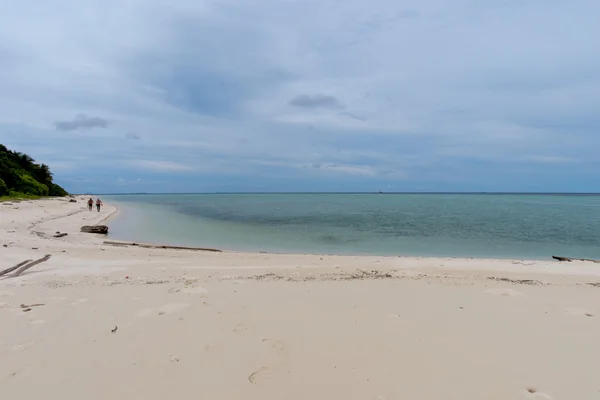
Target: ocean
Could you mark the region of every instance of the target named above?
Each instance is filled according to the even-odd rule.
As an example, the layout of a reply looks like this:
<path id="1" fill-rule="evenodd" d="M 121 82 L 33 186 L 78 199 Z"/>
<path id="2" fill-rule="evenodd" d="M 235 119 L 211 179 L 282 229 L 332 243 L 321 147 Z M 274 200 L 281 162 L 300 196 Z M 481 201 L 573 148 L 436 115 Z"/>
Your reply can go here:
<path id="1" fill-rule="evenodd" d="M 541 259 L 550 259 L 552 255 L 600 259 L 600 195 L 541 194 L 171 194 L 155 195 L 118 195 L 106 197 L 107 201 L 115 203 L 122 211 L 109 223 L 111 239 L 167 244 L 209 247 L 235 251 L 365 255 Z"/>

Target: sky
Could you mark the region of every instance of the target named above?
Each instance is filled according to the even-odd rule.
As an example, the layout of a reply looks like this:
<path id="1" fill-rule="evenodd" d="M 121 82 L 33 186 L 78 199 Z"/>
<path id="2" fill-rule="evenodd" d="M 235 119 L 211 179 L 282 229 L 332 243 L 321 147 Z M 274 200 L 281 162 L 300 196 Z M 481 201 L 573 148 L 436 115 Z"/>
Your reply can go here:
<path id="1" fill-rule="evenodd" d="M 88 0 L 18 1 L 0 0 L 0 143 L 49 165 L 57 182 L 73 193 L 336 191 L 476 191 L 600 192 L 600 2 L 596 0 L 225 0 Z"/>

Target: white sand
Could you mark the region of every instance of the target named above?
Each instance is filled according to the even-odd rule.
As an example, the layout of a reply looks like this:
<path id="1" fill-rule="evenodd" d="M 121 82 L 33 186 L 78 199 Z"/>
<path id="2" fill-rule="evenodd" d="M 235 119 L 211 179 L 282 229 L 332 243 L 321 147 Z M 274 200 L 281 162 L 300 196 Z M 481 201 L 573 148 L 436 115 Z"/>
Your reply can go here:
<path id="1" fill-rule="evenodd" d="M 101 236 L 79 233 L 80 226 L 100 222 L 116 210 L 110 206 L 89 213 L 81 200 L 72 204 L 61 199 L 8 204 L 0 203 L 0 247 L 0 270 L 51 253 L 52 258 L 17 277 L 0 278 L 0 394 L 2 399 L 382 399 L 440 399 L 475 400 L 533 399 L 600 400 L 600 264 L 495 260 L 212 253 L 103 246 Z M 24 313 L 20 304 L 44 303 Z M 69 233 L 65 238 L 51 238 L 56 231 Z"/>

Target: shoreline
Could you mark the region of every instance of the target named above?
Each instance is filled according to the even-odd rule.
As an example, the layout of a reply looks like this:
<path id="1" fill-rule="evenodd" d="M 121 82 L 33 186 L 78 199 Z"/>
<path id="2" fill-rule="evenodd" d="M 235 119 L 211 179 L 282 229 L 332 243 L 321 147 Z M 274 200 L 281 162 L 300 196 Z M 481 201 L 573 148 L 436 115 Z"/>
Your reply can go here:
<path id="1" fill-rule="evenodd" d="M 122 235 L 116 238 L 108 238 L 111 240 L 136 243 L 155 246 L 180 247 L 207 247 L 218 250 L 225 253 L 248 254 L 266 254 L 292 256 L 311 256 L 320 257 L 324 256 L 347 257 L 382 257 L 391 259 L 395 258 L 416 259 L 447 260 L 476 260 L 515 261 L 530 262 L 535 261 L 556 263 L 552 256 L 557 256 L 581 260 L 576 255 L 568 254 L 549 254 L 544 256 L 534 257 L 516 257 L 508 255 L 503 257 L 476 256 L 468 255 L 461 256 L 447 255 L 392 254 L 387 253 L 347 252 L 331 252 L 283 250 L 267 250 L 257 249 L 247 250 L 226 245 L 222 246 L 217 243 L 214 243 L 208 246 L 203 243 L 194 243 L 182 241 L 165 239 L 161 240 L 153 240 L 149 239 L 141 240 L 135 235 Z M 104 220 L 106 222 L 110 219 L 123 212 L 118 206 L 111 202 L 110 206 L 117 209 L 113 215 Z"/>
<path id="2" fill-rule="evenodd" d="M 103 245 L 104 236 L 78 232 L 82 225 L 93 224 L 115 215 L 116 208 L 108 204 L 100 213 L 88 211 L 79 198 L 77 204 L 56 198 L 0 206 L 0 270 L 49 253 L 52 257 L 17 276 L 0 276 L 0 325 L 11 328 L 0 331 L 0 384 L 6 397 L 56 400 L 141 398 L 155 400 L 201 395 L 213 399 L 290 399 L 323 398 L 388 400 L 397 398 L 478 400 L 483 398 L 596 400 L 600 387 L 594 373 L 600 368 L 600 301 L 600 267 L 595 263 L 539 261 L 405 257 L 301 255 L 226 252 L 220 253 Z M 57 231 L 69 235 L 54 239 Z"/>
<path id="3" fill-rule="evenodd" d="M 359 255 L 337 254 L 270 252 L 263 251 L 257 252 L 240 251 L 217 248 L 219 252 L 211 256 L 224 256 L 256 258 L 265 258 L 273 257 L 280 259 L 316 261 L 326 258 L 341 263 L 357 264 L 363 261 L 374 266 L 389 264 L 415 269 L 422 268 L 438 268 L 453 271 L 490 271 L 508 273 L 547 273 L 552 274 L 600 276 L 600 266 L 594 263 L 581 261 L 561 262 L 549 258 L 545 260 L 516 258 L 441 257 L 390 255 Z M 44 218 L 36 219 L 27 226 L 27 232 L 21 230 L 20 234 L 43 234 L 48 251 L 57 243 L 50 233 L 59 232 L 61 219 L 69 229 L 60 231 L 69 234 L 59 242 L 63 245 L 90 250 L 100 247 L 101 252 L 111 248 L 169 253 L 174 252 L 188 256 L 200 254 L 206 256 L 207 252 L 181 249 L 162 249 L 158 246 L 178 246 L 178 244 L 168 244 L 130 240 L 126 242 L 156 246 L 152 249 L 125 245 L 121 246 L 105 245 L 105 241 L 122 241 L 110 238 L 110 230 L 108 236 L 83 233 L 79 232 L 79 226 L 107 224 L 122 211 L 113 203 L 106 203 L 98 216 L 95 208 L 89 213 L 84 205 L 84 198 L 78 196 L 77 203 L 68 203 L 69 199 L 55 198 L 28 200 L 21 201 L 34 210 L 36 206 L 44 208 L 47 203 L 58 207 L 52 210 L 45 210 Z M 17 204 L 12 206 L 0 205 L 1 210 L 20 208 Z M 45 232 L 33 229 L 41 224 L 46 224 Z"/>
<path id="4" fill-rule="evenodd" d="M 159 248 L 164 244 L 135 242 L 139 244 L 149 244 L 158 248 L 148 248 L 139 246 L 111 245 L 103 243 L 112 239 L 108 236 L 78 232 L 81 226 L 107 223 L 121 211 L 113 204 L 104 205 L 99 216 L 94 208 L 90 213 L 79 198 L 76 203 L 69 203 L 67 199 L 48 199 L 26 200 L 20 204 L 0 205 L 4 218 L 0 227 L 0 240 L 5 246 L 1 250 L 8 260 L 17 262 L 26 258 L 36 257 L 33 253 L 59 255 L 58 252 L 64 253 L 85 254 L 89 257 L 108 254 L 126 259 L 148 256 L 158 259 L 175 257 L 185 262 L 189 262 L 204 259 L 228 269 L 288 269 L 293 268 L 307 269 L 320 267 L 340 269 L 342 265 L 351 270 L 359 267 L 416 272 L 437 275 L 463 275 L 467 273 L 498 278 L 516 275 L 542 275 L 564 277 L 600 277 L 600 267 L 597 263 L 581 261 L 561 262 L 552 259 L 544 260 L 498 258 L 481 258 L 357 255 L 231 251 L 221 249 L 217 252 Z M 55 232 L 68 233 L 65 238 L 53 238 Z M 9 219 L 15 219 L 16 226 L 4 226 Z M 86 269 L 82 268 L 81 273 L 85 273 Z M 24 219 L 19 223 L 18 218 Z"/>

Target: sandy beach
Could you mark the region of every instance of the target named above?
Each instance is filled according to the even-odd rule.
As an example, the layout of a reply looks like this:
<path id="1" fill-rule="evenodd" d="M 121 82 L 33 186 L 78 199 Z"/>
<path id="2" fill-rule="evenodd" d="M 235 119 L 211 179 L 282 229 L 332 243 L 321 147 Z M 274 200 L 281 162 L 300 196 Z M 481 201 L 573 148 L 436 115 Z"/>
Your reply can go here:
<path id="1" fill-rule="evenodd" d="M 50 253 L 51 258 L 14 278 L 10 273 L 0 278 L 0 392 L 6 399 L 189 399 L 445 399 L 468 400 L 540 399 L 596 400 L 600 398 L 600 263 L 471 259 L 218 253 L 104 245 L 105 236 L 78 232 L 81 226 L 106 222 L 117 210 L 112 204 L 90 212 L 80 197 L 75 204 L 63 199 L 0 203 L 0 270 Z M 57 231 L 69 235 L 53 238 Z"/>

